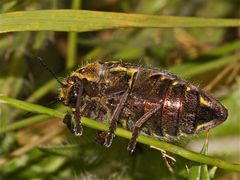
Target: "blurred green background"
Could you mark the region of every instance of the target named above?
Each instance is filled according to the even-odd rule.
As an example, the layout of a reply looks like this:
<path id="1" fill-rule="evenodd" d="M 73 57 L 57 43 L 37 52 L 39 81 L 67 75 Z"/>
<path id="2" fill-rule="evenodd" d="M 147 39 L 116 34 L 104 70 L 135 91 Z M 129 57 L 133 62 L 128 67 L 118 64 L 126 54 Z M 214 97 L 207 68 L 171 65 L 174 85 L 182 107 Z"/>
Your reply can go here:
<path id="1" fill-rule="evenodd" d="M 59 85 L 47 71 L 37 62 L 36 57 L 41 57 L 54 72 L 62 79 L 79 66 L 97 60 L 106 61 L 119 60 L 132 63 L 164 68 L 186 79 L 215 96 L 229 109 L 229 118 L 225 123 L 210 131 L 208 154 L 235 163 L 240 163 L 240 80 L 239 76 L 240 68 L 240 27 L 222 28 L 208 28 L 154 28 L 105 30 L 99 31 L 75 33 L 55 32 L 24 32 L 0 34 L 0 94 L 53 108 L 68 110 L 57 101 Z M 170 172 L 160 152 L 139 143 L 135 152 L 130 155 L 126 150 L 128 139 L 116 137 L 111 148 L 106 148 L 95 143 L 96 130 L 84 127 L 84 134 L 81 138 L 71 135 L 61 121 L 42 115 L 25 112 L 0 103 L 0 128 L 3 128 L 15 122 L 20 122 L 27 119 L 30 125 L 16 130 L 8 130 L 0 135 L 0 179 L 186 179 L 188 175 L 187 170 L 194 163 L 177 156 L 172 155 L 177 161 L 172 167 L 174 172 Z M 0 0 L 0 13 L 45 9 L 79 9 L 101 11 L 148 14 L 155 15 L 166 15 L 217 18 L 240 18 L 239 0 L 191 0 L 187 1 L 173 0 L 104 0 L 100 1 L 86 0 L 65 1 L 61 0 L 38 1 Z M 239 173 L 217 169 L 214 179 L 240 179 Z M 199 152 L 203 145 L 205 136 L 203 135 L 189 142 L 186 148 Z"/>

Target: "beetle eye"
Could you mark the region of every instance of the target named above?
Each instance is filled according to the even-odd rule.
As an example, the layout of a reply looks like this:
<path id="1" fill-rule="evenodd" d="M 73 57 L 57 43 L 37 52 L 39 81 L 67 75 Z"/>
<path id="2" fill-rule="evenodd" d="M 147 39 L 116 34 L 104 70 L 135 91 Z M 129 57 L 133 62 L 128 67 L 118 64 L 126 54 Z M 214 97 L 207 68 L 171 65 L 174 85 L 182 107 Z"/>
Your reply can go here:
<path id="1" fill-rule="evenodd" d="M 71 107 L 75 107 L 77 99 L 78 92 L 78 88 L 75 86 L 73 86 L 69 94 L 68 99 L 68 103 Z"/>

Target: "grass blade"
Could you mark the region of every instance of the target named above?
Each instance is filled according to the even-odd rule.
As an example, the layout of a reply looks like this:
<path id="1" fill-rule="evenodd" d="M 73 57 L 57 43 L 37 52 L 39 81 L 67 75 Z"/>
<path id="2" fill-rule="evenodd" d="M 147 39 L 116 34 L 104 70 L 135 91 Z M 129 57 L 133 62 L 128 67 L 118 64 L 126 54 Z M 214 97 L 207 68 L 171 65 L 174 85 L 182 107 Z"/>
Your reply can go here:
<path id="1" fill-rule="evenodd" d="M 240 26 L 240 21 L 237 19 L 222 19 L 190 17 L 159 16 L 148 15 L 138 14 L 114 13 L 110 12 L 104 12 L 81 10 L 37 10 L 33 11 L 23 11 L 0 14 L 0 33 L 8 32 L 21 31 L 68 31 L 79 32 L 99 30 L 103 29 L 144 27 L 159 28 L 186 27 L 228 27 L 233 26 L 235 27 Z"/>
<path id="2" fill-rule="evenodd" d="M 79 35 L 75 32 L 69 32 L 68 35 L 68 46 L 67 50 L 68 48 L 66 67 L 69 71 L 70 70 L 74 67 L 76 61 L 77 49 L 77 35 Z M 72 9 L 79 9 L 81 6 L 81 0 L 73 0 L 72 3 Z"/>
<path id="3" fill-rule="evenodd" d="M 156 147 L 160 149 L 179 155 L 185 158 L 196 162 L 203 163 L 219 167 L 225 169 L 240 172 L 240 165 L 236 164 L 232 164 L 216 158 L 208 156 L 202 154 L 187 150 L 181 147 L 148 137 L 141 135 L 140 135 L 137 141 L 147 145 Z M 44 114 L 62 119 L 64 117 L 64 113 L 38 105 L 29 103 L 19 100 L 0 95 L 0 103 L 5 103 L 21 109 L 33 112 Z M 106 131 L 108 128 L 108 126 L 99 122 L 86 118 L 82 118 L 82 124 L 91 128 L 97 129 Z M 130 139 L 131 135 L 131 132 L 118 128 L 116 131 L 116 135 L 126 138 Z"/>
<path id="4" fill-rule="evenodd" d="M 238 60 L 240 60 L 239 59 L 238 55 L 233 55 L 231 56 L 223 57 L 215 60 L 204 63 L 198 63 L 200 64 L 194 63 L 188 63 L 170 68 L 169 71 L 170 71 L 177 74 L 182 76 L 185 77 L 193 76 L 199 74 L 204 73 L 208 71 L 217 69 L 222 67 L 226 65 L 234 62 Z"/>

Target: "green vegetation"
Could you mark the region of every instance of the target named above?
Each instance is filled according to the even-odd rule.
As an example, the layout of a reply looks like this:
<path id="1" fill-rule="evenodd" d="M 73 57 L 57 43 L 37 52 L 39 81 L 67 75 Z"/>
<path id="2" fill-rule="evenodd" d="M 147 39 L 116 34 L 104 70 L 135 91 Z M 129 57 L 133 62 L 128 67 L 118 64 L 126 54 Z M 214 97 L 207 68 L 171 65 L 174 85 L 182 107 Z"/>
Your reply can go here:
<path id="1" fill-rule="evenodd" d="M 75 178 L 108 179 L 223 179 L 234 177 L 239 177 L 240 167 L 240 150 L 237 145 L 240 139 L 240 81 L 239 77 L 240 67 L 239 14 L 236 0 L 225 1 L 221 0 L 205 1 L 175 1 L 144 0 L 104 1 L 96 3 L 89 1 L 73 0 L 71 5 L 68 1 L 45 1 L 41 2 L 13 0 L 2 0 L 0 4 L 0 133 L 0 179 L 71 179 Z M 208 142 L 205 135 L 190 137 L 186 142 L 190 140 L 189 144 L 175 145 L 153 139 L 148 137 L 140 136 L 136 151 L 130 155 L 126 150 L 128 139 L 131 133 L 122 129 L 118 129 L 112 147 L 106 148 L 95 143 L 96 130 L 106 130 L 107 126 L 90 119 L 83 118 L 84 132 L 83 137 L 74 137 L 61 122 L 62 116 L 69 110 L 56 100 L 59 85 L 39 63 L 35 57 L 41 57 L 47 64 L 61 79 L 67 76 L 70 71 L 83 64 L 97 60 L 117 60 L 163 68 L 188 79 L 211 93 L 220 100 L 229 110 L 229 117 L 227 121 L 210 131 Z M 170 156 L 177 161 L 173 164 L 167 165 L 161 151 L 166 150 Z"/>

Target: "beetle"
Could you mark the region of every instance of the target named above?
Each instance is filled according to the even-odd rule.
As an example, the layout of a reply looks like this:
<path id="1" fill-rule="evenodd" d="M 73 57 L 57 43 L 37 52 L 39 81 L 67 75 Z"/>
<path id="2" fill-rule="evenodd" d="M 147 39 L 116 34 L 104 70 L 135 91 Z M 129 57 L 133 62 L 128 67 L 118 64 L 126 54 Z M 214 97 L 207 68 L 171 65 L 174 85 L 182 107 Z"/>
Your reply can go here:
<path id="1" fill-rule="evenodd" d="M 131 131 L 132 135 L 127 148 L 130 152 L 134 151 L 138 135 L 143 134 L 158 138 L 172 138 L 202 133 L 218 125 L 226 120 L 228 115 L 227 109 L 218 101 L 200 89 L 175 75 L 160 69 L 149 67 L 144 67 L 116 61 L 111 62 L 94 62 L 85 65 L 72 72 L 62 84 L 60 89 L 59 98 L 64 104 L 72 109 L 72 113 L 74 117 L 74 121 L 72 124 L 71 114 L 67 113 L 63 121 L 75 135 L 80 136 L 82 133 L 81 117 L 83 116 L 91 118 L 109 125 L 109 132 L 100 132 L 97 139 L 107 147 L 111 145 L 116 128 L 121 127 Z"/>

